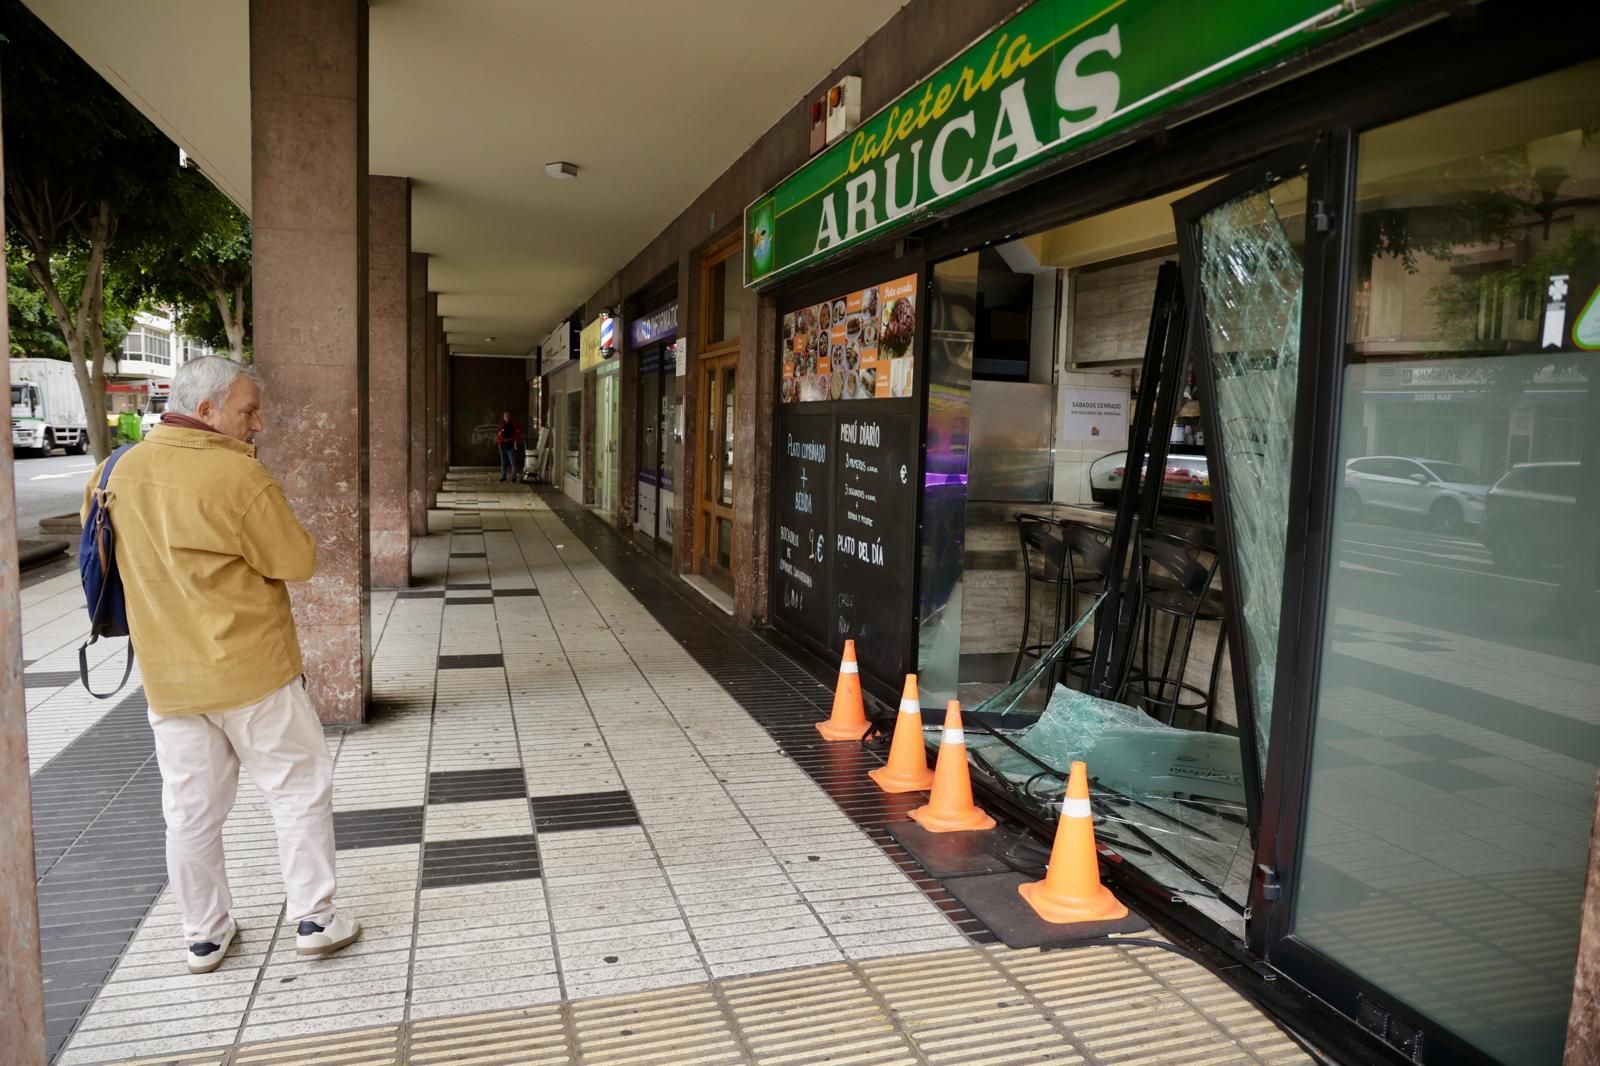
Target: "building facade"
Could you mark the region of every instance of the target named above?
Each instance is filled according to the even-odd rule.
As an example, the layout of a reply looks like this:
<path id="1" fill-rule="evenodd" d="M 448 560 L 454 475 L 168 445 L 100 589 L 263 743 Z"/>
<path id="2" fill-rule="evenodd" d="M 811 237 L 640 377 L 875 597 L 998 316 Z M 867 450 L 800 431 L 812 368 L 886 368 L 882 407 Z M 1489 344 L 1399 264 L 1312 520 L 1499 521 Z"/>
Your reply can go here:
<path id="1" fill-rule="evenodd" d="M 1560 1062 L 1577 969 L 1595 965 L 1579 934 L 1600 747 L 1597 569 L 1600 565 L 1600 137 L 1600 58 L 1594 13 L 1563 6 L 1539 29 L 1504 4 L 1229 5 L 1227 14 L 1159 3 L 1087 13 L 1066 2 L 935 4 L 914 0 L 817 86 L 859 91 L 861 122 L 818 150 L 807 107 L 789 112 L 585 305 L 581 326 L 616 337 L 548 401 L 563 447 L 558 482 L 751 625 L 826 659 L 856 639 L 866 687 L 888 702 L 914 671 L 925 696 L 988 708 L 1038 650 L 1038 584 L 1040 551 L 1105 560 L 1044 626 L 1044 645 L 1087 612 L 1072 689 L 1152 713 L 1159 735 L 1079 742 L 1100 752 L 1106 803 L 1143 805 L 1107 831 L 1121 881 L 1178 925 L 1284 982 L 1257 991 L 1288 1013 L 1330 1010 L 1352 1037 L 1420 1061 Z M 1055 817 L 1050 758 L 1014 766 L 998 756 L 979 786 L 1018 818 L 1047 828 Z M 1150 785 L 1183 765 L 1206 779 L 1177 788 Z"/>
<path id="2" fill-rule="evenodd" d="M 126 411 L 142 413 L 147 409 L 150 382 L 169 384 L 178 367 L 192 359 L 216 354 L 210 346 L 181 332 L 172 314 L 160 309 L 135 311 L 132 325 L 115 354 L 107 357 L 107 416 L 112 419 Z"/>

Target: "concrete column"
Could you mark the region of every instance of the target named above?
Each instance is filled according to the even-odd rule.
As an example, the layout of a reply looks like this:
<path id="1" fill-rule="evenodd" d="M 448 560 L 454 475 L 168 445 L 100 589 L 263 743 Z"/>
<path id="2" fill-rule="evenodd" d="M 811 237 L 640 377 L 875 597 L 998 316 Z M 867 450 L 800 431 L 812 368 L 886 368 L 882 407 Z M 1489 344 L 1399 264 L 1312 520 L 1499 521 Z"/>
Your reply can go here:
<path id="1" fill-rule="evenodd" d="M 1573 996 L 1564 1057 L 1564 1066 L 1582 1066 L 1600 1062 L 1600 807 L 1597 808 L 1590 848 L 1586 888 L 1582 912 L 1579 949 L 1574 976 Z"/>
<path id="2" fill-rule="evenodd" d="M 408 379 L 410 383 L 406 433 L 409 451 L 408 478 L 408 515 L 412 537 L 425 537 L 428 532 L 427 455 L 427 330 L 427 255 L 411 252 L 408 279 Z"/>
<path id="3" fill-rule="evenodd" d="M 261 459 L 283 484 L 292 507 L 318 542 L 319 568 L 314 579 L 291 592 L 311 693 L 325 723 L 357 724 L 363 719 L 368 689 L 368 578 L 366 177 L 367 173 L 367 0 L 249 0 L 255 358 L 266 387 Z"/>
<path id="4" fill-rule="evenodd" d="M 41 959 L 24 689 L 16 500 L 12 447 L 0 443 L 0 558 L 0 854 L 6 857 L 0 865 L 0 1048 L 6 1049 L 6 1060 L 22 1066 L 42 1066 L 47 1061 Z M 0 291 L 0 378 L 9 381 L 9 344 L 6 294 Z M 0 407 L 0 442 L 11 440 L 10 406 Z M 3 167 L 0 163 L 0 182 L 3 186 Z"/>
<path id="5" fill-rule="evenodd" d="M 775 300 L 746 288 L 741 309 L 741 335 L 735 408 L 735 455 L 742 457 L 762 457 L 771 454 L 775 407 L 778 323 Z M 771 463 L 743 458 L 734 465 L 734 597 L 735 619 L 744 626 L 765 619 L 768 609 L 768 577 L 771 512 L 770 507 Z"/>
<path id="6" fill-rule="evenodd" d="M 368 358 L 371 585 L 384 588 L 404 588 L 410 585 L 409 440 L 410 395 L 408 331 L 410 248 L 410 181 L 403 177 L 371 176 L 368 180 Z"/>
<path id="7" fill-rule="evenodd" d="M 425 465 L 424 474 L 427 506 L 434 509 L 437 505 L 438 485 L 436 474 L 438 468 L 439 444 L 438 434 L 440 406 L 442 399 L 439 387 L 438 366 L 440 358 L 438 347 L 437 313 L 438 297 L 437 293 L 429 292 L 425 298 L 425 314 L 422 329 L 426 350 L 426 417 L 422 430 L 425 440 Z"/>

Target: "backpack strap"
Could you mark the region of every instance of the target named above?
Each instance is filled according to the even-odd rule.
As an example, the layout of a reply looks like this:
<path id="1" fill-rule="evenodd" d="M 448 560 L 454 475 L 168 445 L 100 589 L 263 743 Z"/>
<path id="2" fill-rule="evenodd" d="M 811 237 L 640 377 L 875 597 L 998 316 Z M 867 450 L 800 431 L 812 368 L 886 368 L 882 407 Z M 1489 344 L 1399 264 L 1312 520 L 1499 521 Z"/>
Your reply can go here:
<path id="1" fill-rule="evenodd" d="M 117 686 L 106 693 L 95 692 L 89 681 L 88 649 L 100 639 L 98 625 L 109 583 L 103 581 L 91 625 L 91 637 L 79 648 L 80 680 L 85 690 L 96 699 L 107 699 L 121 691 L 131 676 L 134 654 L 130 638 L 127 646 L 124 672 Z M 116 462 L 135 445 L 130 443 L 114 451 L 107 459 L 95 495 L 97 522 L 110 522 L 106 492 L 109 479 Z M 105 538 L 97 536 L 94 542 L 102 574 L 107 572 L 112 561 L 105 557 Z"/>
<path id="2" fill-rule="evenodd" d="M 95 692 L 89 681 L 89 665 L 87 659 L 88 647 L 100 639 L 95 635 L 79 648 L 80 678 L 85 690 L 96 699 L 104 700 L 118 693 L 126 684 L 130 678 L 134 659 L 134 655 L 130 639 L 127 647 L 124 672 L 116 688 L 104 693 Z"/>
<path id="3" fill-rule="evenodd" d="M 107 486 L 112 470 L 118 461 L 134 444 L 130 443 L 112 452 L 105 464 L 96 494 L 96 524 L 109 524 L 110 520 Z M 106 574 L 114 561 L 106 556 L 106 539 L 97 528 L 94 544 L 102 574 Z M 109 582 L 102 582 L 99 599 L 96 604 L 92 622 L 95 627 L 100 624 Z M 92 629 L 90 645 L 99 639 L 99 634 Z M 83 680 L 85 689 L 89 688 L 86 674 Z"/>

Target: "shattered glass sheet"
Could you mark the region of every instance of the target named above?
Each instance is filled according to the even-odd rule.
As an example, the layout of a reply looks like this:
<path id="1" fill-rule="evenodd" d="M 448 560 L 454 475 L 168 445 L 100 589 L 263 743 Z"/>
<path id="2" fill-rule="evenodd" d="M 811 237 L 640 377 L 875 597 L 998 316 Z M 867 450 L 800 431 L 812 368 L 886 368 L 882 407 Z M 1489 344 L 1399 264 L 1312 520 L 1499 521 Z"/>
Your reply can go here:
<path id="1" fill-rule="evenodd" d="M 1140 710 L 1056 685 L 1042 711 L 1028 708 L 1033 694 L 1099 604 L 1098 599 L 1039 663 L 1007 688 L 965 713 L 967 748 L 975 769 L 1008 789 L 1030 806 L 1057 817 L 1071 761 L 1082 759 L 1088 764 L 1097 837 L 1154 881 L 1212 912 L 1219 921 L 1236 923 L 1246 894 L 1250 861 L 1240 743 L 1237 736 L 1190 731 L 1164 725 Z"/>
<path id="2" fill-rule="evenodd" d="M 1303 264 L 1305 176 L 1297 175 L 1262 186 L 1209 212 L 1200 219 L 1200 286 L 1208 329 L 1219 440 L 1226 476 L 1228 513 L 1239 566 L 1229 577 L 1239 590 L 1254 697 L 1257 750 L 1264 771 L 1272 705 L 1288 520 L 1288 489 L 1298 379 L 1304 272 Z"/>
<path id="3" fill-rule="evenodd" d="M 978 768 L 1011 784 L 1032 804 L 1057 814 L 1072 760 L 1087 762 L 1098 838 L 1169 889 L 1218 896 L 1224 895 L 1246 825 L 1240 744 L 1236 736 L 1188 731 L 1165 725 L 1134 708 L 1057 686 L 1044 713 L 1027 729 L 986 732 L 969 728 L 967 746 Z"/>

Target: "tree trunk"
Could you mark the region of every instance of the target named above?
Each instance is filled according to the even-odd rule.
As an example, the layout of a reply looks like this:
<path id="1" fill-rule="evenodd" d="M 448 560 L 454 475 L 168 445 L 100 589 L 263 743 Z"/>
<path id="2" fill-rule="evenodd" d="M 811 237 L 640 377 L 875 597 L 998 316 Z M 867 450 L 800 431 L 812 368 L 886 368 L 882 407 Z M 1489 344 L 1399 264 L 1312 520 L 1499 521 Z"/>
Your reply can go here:
<path id="1" fill-rule="evenodd" d="M 79 333 L 87 336 L 88 354 L 81 338 L 76 359 L 81 363 L 87 354 L 94 359 L 86 375 L 80 371 L 77 375 L 87 417 L 90 444 L 97 462 L 105 461 L 111 451 L 111 436 L 106 417 L 106 354 L 103 328 L 104 260 L 110 237 L 110 203 L 101 200 L 89 233 L 90 255 L 80 299 Z"/>
<path id="2" fill-rule="evenodd" d="M 94 269 L 87 273 L 75 310 L 69 310 L 48 265 L 48 257 L 41 261 L 37 252 L 28 265 L 30 273 L 39 285 L 51 307 L 66 346 L 84 407 L 89 443 L 99 461 L 109 454 L 109 440 L 104 409 L 104 370 L 98 375 L 98 384 L 88 365 L 85 352 L 87 327 L 91 303 L 96 300 L 95 292 L 104 250 L 103 244 L 98 251 L 91 254 L 91 265 Z"/>
<path id="3" fill-rule="evenodd" d="M 242 282 L 236 284 L 231 295 L 222 283 L 212 282 L 211 287 L 212 294 L 217 306 L 227 335 L 232 359 L 237 362 L 244 362 L 243 342 L 244 338 L 244 286 Z"/>

